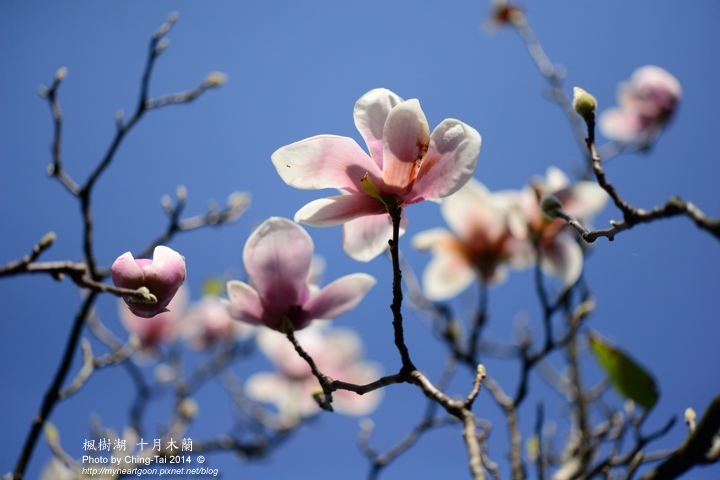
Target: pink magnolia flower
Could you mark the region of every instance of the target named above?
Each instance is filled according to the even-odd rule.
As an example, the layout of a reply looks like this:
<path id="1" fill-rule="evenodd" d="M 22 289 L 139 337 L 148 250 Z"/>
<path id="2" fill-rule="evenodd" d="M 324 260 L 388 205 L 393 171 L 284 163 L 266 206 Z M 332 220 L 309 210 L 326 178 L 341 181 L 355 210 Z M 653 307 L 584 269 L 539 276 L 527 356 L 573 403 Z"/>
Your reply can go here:
<path id="1" fill-rule="evenodd" d="M 149 318 L 137 315 L 120 303 L 119 313 L 121 322 L 129 332 L 137 335 L 141 343 L 139 351 L 152 357 L 161 344 L 171 344 L 176 340 L 180 331 L 181 321 L 185 313 L 189 294 L 186 286 L 182 286 L 178 290 L 165 311 Z"/>
<path id="2" fill-rule="evenodd" d="M 561 278 L 566 289 L 572 286 L 577 280 L 582 272 L 583 264 L 583 250 L 577 242 L 575 233 L 567 225 L 567 221 L 560 219 L 550 220 L 541 213 L 540 200 L 544 195 L 552 195 L 560 201 L 564 212 L 585 224 L 595 215 L 603 209 L 608 199 L 606 192 L 597 184 L 587 181 L 581 181 L 571 184 L 567 176 L 554 166 L 547 169 L 546 179 L 536 177 L 531 184 L 515 195 L 515 203 L 522 214 L 521 218 L 516 216 L 511 224 L 520 238 L 525 237 L 537 243 L 540 256 L 540 266 L 545 273 Z"/>
<path id="3" fill-rule="evenodd" d="M 254 374 L 246 383 L 246 391 L 249 397 L 257 401 L 274 404 L 285 421 L 292 424 L 319 411 L 319 407 L 311 395 L 320 388 L 317 378 L 312 373 L 306 361 L 300 357 L 286 337 L 262 328 L 258 331 L 256 339 L 260 349 L 277 368 L 277 372 L 262 372 Z M 363 361 L 363 347 L 360 337 L 350 329 L 328 328 L 318 322 L 313 322 L 308 328 L 296 334 L 296 338 L 305 351 L 312 357 L 320 370 L 334 379 L 356 384 L 366 384 L 376 380 L 381 376 L 382 370 L 376 363 Z M 349 391 L 340 390 L 333 393 L 333 409 L 339 413 L 358 416 L 368 414 L 376 408 L 383 396 L 380 389 L 361 396 Z"/>
<path id="4" fill-rule="evenodd" d="M 200 300 L 191 305 L 183 317 L 183 333 L 190 346 L 199 350 L 206 349 L 219 344 L 231 344 L 234 340 L 249 338 L 254 332 L 254 327 L 245 323 L 235 321 L 230 315 L 226 306 L 217 295 L 207 294 Z"/>
<path id="5" fill-rule="evenodd" d="M 405 101 L 387 89 L 374 89 L 362 96 L 355 105 L 354 114 L 355 124 L 367 144 L 370 156 L 351 138 L 327 135 L 315 136 L 281 148 L 272 155 L 272 161 L 282 179 L 289 185 L 301 189 L 337 188 L 343 194 L 314 201 L 304 206 L 295 214 L 295 221 L 314 226 L 327 226 L 343 224 L 343 248 L 352 258 L 362 261 L 369 261 L 385 250 L 392 235 L 392 225 L 386 205 L 400 203 L 404 206 L 425 200 L 445 197 L 458 190 L 474 173 L 482 139 L 476 130 L 457 120 L 447 118 L 431 133 L 426 119 L 416 98 Z M 407 224 L 403 218 L 402 230 Z"/>
<path id="6" fill-rule="evenodd" d="M 533 258 L 532 244 L 513 235 L 509 222 L 509 203 L 501 195 L 489 192 L 486 187 L 474 179 L 470 179 L 460 190 L 443 200 L 440 211 L 453 232 L 440 227 L 417 234 L 413 239 L 413 247 L 423 250 L 430 250 L 433 255 L 423 274 L 423 286 L 426 297 L 431 300 L 445 300 L 463 292 L 476 278 L 487 284 L 500 284 L 506 277 L 506 264 L 520 269 L 529 265 Z"/>
<path id="7" fill-rule="evenodd" d="M 321 290 L 307 282 L 312 260 L 314 246 L 311 238 L 303 228 L 288 219 L 272 217 L 259 226 L 248 239 L 243 252 L 243 259 L 251 285 L 240 281 L 230 281 L 227 285 L 229 300 L 227 304 L 230 314 L 235 318 L 256 325 L 263 325 L 281 332 L 284 317 L 290 321 L 294 330 L 305 328 L 313 319 L 330 319 L 345 313 L 355 307 L 375 283 L 375 279 L 367 274 L 359 273 L 346 276 L 334 281 Z"/>
<path id="8" fill-rule="evenodd" d="M 619 106 L 607 110 L 599 117 L 599 128 L 606 137 L 623 142 L 638 141 L 648 142 L 652 140 L 671 117 L 678 105 L 682 95 L 682 91 L 679 81 L 667 71 L 659 67 L 649 65 L 637 69 L 632 75 L 630 81 L 620 84 L 618 91 L 618 100 Z"/>
<path id="9" fill-rule="evenodd" d="M 157 303 L 140 303 L 129 297 L 123 297 L 126 304 L 135 315 L 142 317 L 149 318 L 166 311 L 168 305 L 177 291 L 184 282 L 186 275 L 185 261 L 182 256 L 170 248 L 163 246 L 157 246 L 154 250 L 153 259 L 134 259 L 131 253 L 127 252 L 116 259 L 111 268 L 111 276 L 115 286 L 132 289 L 147 288 L 151 294 L 157 298 Z"/>

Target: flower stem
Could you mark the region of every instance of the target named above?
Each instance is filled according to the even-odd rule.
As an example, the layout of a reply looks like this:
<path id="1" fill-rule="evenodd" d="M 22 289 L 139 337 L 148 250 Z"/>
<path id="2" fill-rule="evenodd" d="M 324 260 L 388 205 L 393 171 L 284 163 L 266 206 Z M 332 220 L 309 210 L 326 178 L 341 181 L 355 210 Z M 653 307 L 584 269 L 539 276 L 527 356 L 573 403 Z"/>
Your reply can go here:
<path id="1" fill-rule="evenodd" d="M 393 235 L 389 243 L 393 269 L 393 299 L 391 307 L 393 314 L 393 320 L 394 338 L 395 344 L 400 354 L 402 363 L 402 370 L 409 372 L 416 369 L 410 358 L 409 352 L 404 340 L 403 320 L 401 309 L 403 297 L 402 292 L 402 274 L 399 263 L 399 250 L 398 245 L 400 224 L 402 215 L 401 205 L 397 205 L 387 205 L 389 213 L 391 217 L 393 228 Z"/>

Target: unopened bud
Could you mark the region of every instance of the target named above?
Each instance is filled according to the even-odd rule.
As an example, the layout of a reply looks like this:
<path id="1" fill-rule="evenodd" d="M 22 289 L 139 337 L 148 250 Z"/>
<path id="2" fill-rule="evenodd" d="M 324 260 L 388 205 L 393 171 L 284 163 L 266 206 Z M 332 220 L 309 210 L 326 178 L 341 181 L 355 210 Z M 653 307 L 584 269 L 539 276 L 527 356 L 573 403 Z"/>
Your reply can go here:
<path id="1" fill-rule="evenodd" d="M 171 212 L 172 210 L 173 204 L 172 206 L 172 201 L 169 195 L 166 194 L 161 197 L 161 204 L 163 207 L 167 212 Z"/>
<path id="2" fill-rule="evenodd" d="M 52 245 L 55 241 L 57 237 L 56 238 L 56 233 L 53 231 L 49 232 L 43 236 L 38 245 L 39 247 L 43 249 L 47 248 Z"/>
<path id="3" fill-rule="evenodd" d="M 154 34 L 154 39 L 158 39 L 167 33 L 169 30 L 177 20 L 179 16 L 179 12 L 171 12 L 168 17 L 166 21 Z"/>
<path id="4" fill-rule="evenodd" d="M 48 93 L 48 88 L 44 85 L 39 85 L 37 89 L 37 92 L 40 97 L 47 97 Z"/>
<path id="5" fill-rule="evenodd" d="M 187 188 L 183 185 L 179 185 L 176 189 L 176 195 L 180 203 L 185 203 L 185 202 L 187 198 Z"/>
<path id="6" fill-rule="evenodd" d="M 183 418 L 187 419 L 191 419 L 195 417 L 198 412 L 198 405 L 193 399 L 189 398 L 184 398 L 178 406 L 178 412 Z"/>
<path id="7" fill-rule="evenodd" d="M 359 425 L 361 429 L 362 430 L 367 433 L 369 433 L 373 431 L 375 427 L 374 421 L 369 418 L 365 418 L 360 420 Z"/>
<path id="8" fill-rule="evenodd" d="M 154 370 L 154 374 L 155 378 L 159 383 L 163 384 L 167 384 L 171 382 L 175 379 L 176 375 L 172 367 L 166 363 L 159 363 Z"/>
<path id="9" fill-rule="evenodd" d="M 573 107 L 576 112 L 587 121 L 591 118 L 594 118 L 595 113 L 597 106 L 597 102 L 594 96 L 579 87 L 574 87 L 573 103 Z"/>
<path id="10" fill-rule="evenodd" d="M 67 74 L 67 67 L 61 67 L 56 71 L 55 76 L 55 81 L 58 82 L 62 81 L 66 76 Z"/>
<path id="11" fill-rule="evenodd" d="M 155 55 L 159 55 L 164 52 L 167 47 L 168 47 L 170 42 L 167 38 L 163 38 L 158 44 L 155 49 Z"/>
<path id="12" fill-rule="evenodd" d="M 205 78 L 202 85 L 206 88 L 218 87 L 226 83 L 228 78 L 227 74 L 220 72 L 210 72 Z"/>
<path id="13" fill-rule="evenodd" d="M 688 428 L 691 433 L 695 430 L 696 424 L 696 419 L 697 415 L 695 411 L 691 408 L 687 408 L 685 411 L 684 416 L 685 418 L 685 422 L 688 426 Z"/>
<path id="14" fill-rule="evenodd" d="M 558 218 L 558 211 L 562 211 L 562 204 L 558 198 L 554 196 L 550 195 L 546 195 L 541 198 L 540 203 L 540 209 L 543 215 L 547 218 L 551 220 Z"/>
<path id="15" fill-rule="evenodd" d="M 43 425 L 43 431 L 48 443 L 56 446 L 59 442 L 59 431 L 55 425 L 49 422 L 45 422 Z"/>
<path id="16" fill-rule="evenodd" d="M 234 210 L 242 209 L 246 207 L 250 202 L 251 197 L 249 193 L 245 192 L 236 191 L 236 192 L 231 193 L 227 200 L 227 206 Z"/>
<path id="17" fill-rule="evenodd" d="M 119 108 L 115 115 L 115 120 L 118 125 L 122 125 L 124 118 L 124 110 Z"/>

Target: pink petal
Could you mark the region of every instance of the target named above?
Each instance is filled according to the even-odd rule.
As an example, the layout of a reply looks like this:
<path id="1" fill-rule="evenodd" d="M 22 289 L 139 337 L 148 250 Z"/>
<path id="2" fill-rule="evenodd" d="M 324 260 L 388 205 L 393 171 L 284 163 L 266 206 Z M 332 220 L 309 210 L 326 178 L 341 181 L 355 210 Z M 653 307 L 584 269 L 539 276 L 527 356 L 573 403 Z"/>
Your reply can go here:
<path id="1" fill-rule="evenodd" d="M 420 163 L 427 151 L 430 141 L 430 133 L 426 118 L 417 99 L 411 99 L 399 105 L 392 109 L 385 123 L 383 134 L 383 154 L 382 185 L 380 189 L 383 194 L 406 194 L 417 174 Z"/>
<path id="2" fill-rule="evenodd" d="M 312 240 L 304 229 L 288 219 L 277 217 L 272 217 L 260 225 L 250 236 L 244 248 L 243 259 L 251 283 L 266 306 L 285 313 L 287 307 L 300 305 L 306 290 L 306 281 L 314 248 Z"/>
<path id="3" fill-rule="evenodd" d="M 603 112 L 600 116 L 598 122 L 598 126 L 603 135 L 608 138 L 622 142 L 628 142 L 637 137 L 643 127 L 642 126 L 637 115 L 632 112 L 614 107 Z"/>
<path id="4" fill-rule="evenodd" d="M 580 276 L 583 266 L 583 253 L 581 248 L 577 243 L 574 238 L 565 232 L 559 232 L 553 239 L 540 243 L 540 250 L 541 268 L 546 273 L 559 278 L 563 281 L 564 288 L 568 288 L 575 284 Z"/>
<path id="5" fill-rule="evenodd" d="M 262 324 L 261 320 L 264 310 L 260 296 L 256 290 L 246 283 L 235 280 L 227 282 L 227 291 L 230 302 L 226 306 L 230 315 L 234 318 L 255 325 Z"/>
<path id="6" fill-rule="evenodd" d="M 342 189 L 355 193 L 362 193 L 360 186 L 360 181 L 366 173 L 377 179 L 381 174 L 379 168 L 352 138 L 327 135 L 319 135 L 283 147 L 274 152 L 271 158 L 274 166 L 281 177 L 288 185 L 300 189 L 316 189 L 333 188 Z"/>
<path id="7" fill-rule="evenodd" d="M 184 258 L 179 253 L 165 246 L 157 246 L 154 250 L 152 263 L 145 269 L 145 285 L 149 288 L 150 292 L 157 296 L 158 304 L 166 307 L 184 281 L 186 276 L 186 270 Z"/>
<path id="8" fill-rule="evenodd" d="M 361 97 L 355 105 L 354 110 L 355 125 L 365 140 L 371 156 L 380 169 L 382 169 L 383 163 L 383 132 L 386 121 L 390 111 L 402 102 L 402 99 L 392 92 L 386 89 L 373 89 Z"/>
<path id="9" fill-rule="evenodd" d="M 383 214 L 387 212 L 385 206 L 377 199 L 362 193 L 357 195 L 353 194 L 334 196 L 313 201 L 301 208 L 295 215 L 294 220 L 297 222 L 314 226 L 332 226 L 341 224 L 363 216 Z"/>
<path id="10" fill-rule="evenodd" d="M 316 295 L 303 305 L 303 308 L 311 319 L 331 319 L 341 315 L 352 309 L 360 302 L 367 292 L 377 281 L 371 276 L 363 273 L 357 273 L 340 278 L 326 286 Z"/>
<path id="11" fill-rule="evenodd" d="M 126 252 L 115 260 L 111 268 L 112 281 L 116 287 L 137 289 L 143 286 L 145 278 L 143 270 L 136 262 L 131 252 Z"/>
<path id="12" fill-rule="evenodd" d="M 462 122 L 452 119 L 445 119 L 432 133 L 430 146 L 421 166 L 411 193 L 405 196 L 406 203 L 414 203 L 422 200 L 445 197 L 455 192 L 471 178 L 475 171 L 481 143 L 481 137 L 476 130 Z"/>
<path id="13" fill-rule="evenodd" d="M 367 216 L 358 218 L 345 223 L 343 227 L 343 247 L 345 252 L 352 258 L 359 261 L 367 262 L 376 257 L 388 248 L 388 242 L 392 237 L 392 223 L 389 214 L 386 213 L 381 215 Z M 401 222 L 400 235 L 403 234 L 407 225 L 407 221 L 403 211 L 403 216 Z"/>

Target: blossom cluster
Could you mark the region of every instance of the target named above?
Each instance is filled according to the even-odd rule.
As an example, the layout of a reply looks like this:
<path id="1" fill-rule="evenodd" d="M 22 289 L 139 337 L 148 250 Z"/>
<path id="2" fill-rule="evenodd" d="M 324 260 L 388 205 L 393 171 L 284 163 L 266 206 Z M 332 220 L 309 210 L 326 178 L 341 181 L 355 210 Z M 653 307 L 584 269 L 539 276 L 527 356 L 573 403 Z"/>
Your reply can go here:
<path id="1" fill-rule="evenodd" d="M 297 211 L 293 220 L 273 216 L 254 229 L 242 250 L 247 281 L 231 280 L 226 284 L 227 300 L 210 294 L 188 307 L 185 261 L 178 253 L 165 246 L 156 247 L 153 259 L 134 259 L 129 251 L 118 258 L 111 269 L 115 286 L 141 291 L 143 300 L 124 295 L 120 313 L 125 328 L 139 338 L 142 353 L 153 354 L 160 346 L 184 338 L 192 348 L 201 349 L 253 336 L 263 353 L 275 364 L 277 371 L 254 374 L 245 385 L 250 398 L 274 404 L 290 423 L 317 412 L 318 406 L 311 393 L 318 388 L 317 377 L 284 336 L 298 331 L 297 340 L 327 375 L 358 384 L 370 383 L 380 375 L 379 366 L 363 360 L 361 339 L 348 330 L 330 328 L 326 321 L 345 314 L 357 306 L 377 280 L 363 272 L 344 276 L 321 288 L 312 272 L 314 245 L 311 237 L 298 223 L 314 226 L 343 225 L 343 248 L 350 257 L 367 263 L 387 249 L 395 227 L 401 236 L 408 227 L 405 207 L 426 200 L 436 200 L 449 229 L 435 228 L 414 234 L 412 245 L 433 255 L 423 274 L 424 293 L 432 301 L 451 299 L 476 281 L 486 285 L 499 285 L 507 276 L 508 267 L 518 269 L 538 265 L 546 274 L 559 278 L 565 290 L 573 286 L 582 273 L 585 247 L 564 218 L 571 217 L 586 225 L 607 203 L 607 193 L 592 181 L 573 182 L 554 166 L 519 190 L 491 191 L 474 178 L 482 138 L 475 129 L 456 119 L 445 119 L 432 132 L 417 99 L 404 100 L 388 89 L 373 89 L 356 102 L 353 113 L 356 126 L 367 145 L 367 153 L 352 138 L 321 134 L 280 148 L 270 156 L 276 171 L 288 185 L 301 189 L 337 189 L 341 194 L 312 201 Z M 682 95 L 678 81 L 659 67 L 648 66 L 638 70 L 620 89 L 620 107 L 607 110 L 599 120 L 604 135 L 619 141 L 650 141 L 671 116 Z M 374 409 L 381 397 L 376 392 L 361 396 L 336 391 L 336 410 L 358 416 Z M 548 211 L 548 205 L 564 214 L 562 219 Z"/>

